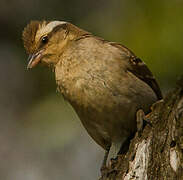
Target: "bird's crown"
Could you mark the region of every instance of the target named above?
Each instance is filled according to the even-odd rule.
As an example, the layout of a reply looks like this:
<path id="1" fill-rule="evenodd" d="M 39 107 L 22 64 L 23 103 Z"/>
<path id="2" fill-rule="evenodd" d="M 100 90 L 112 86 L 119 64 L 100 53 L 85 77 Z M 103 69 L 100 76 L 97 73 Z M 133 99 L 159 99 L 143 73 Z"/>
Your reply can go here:
<path id="1" fill-rule="evenodd" d="M 52 32 L 55 27 L 62 25 L 67 24 L 66 22 L 62 21 L 32 21 L 24 28 L 23 32 L 22 37 L 24 44 L 24 46 L 28 54 L 29 54 L 33 53 L 36 48 L 36 46 L 39 41 L 41 37 L 43 37 L 48 34 Z"/>
<path id="2" fill-rule="evenodd" d="M 24 44 L 25 50 L 26 48 L 27 53 L 32 53 L 33 49 L 34 49 L 34 45 L 36 33 L 39 28 L 39 27 L 41 23 L 40 21 L 32 21 L 24 28 L 23 32 L 22 37 Z"/>

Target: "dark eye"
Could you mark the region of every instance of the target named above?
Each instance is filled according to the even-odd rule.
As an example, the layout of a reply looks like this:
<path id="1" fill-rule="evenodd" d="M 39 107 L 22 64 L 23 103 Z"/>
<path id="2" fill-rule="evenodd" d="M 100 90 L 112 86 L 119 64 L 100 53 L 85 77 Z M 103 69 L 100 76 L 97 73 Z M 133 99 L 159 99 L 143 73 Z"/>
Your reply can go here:
<path id="1" fill-rule="evenodd" d="M 45 37 L 42 37 L 41 41 L 44 45 L 45 44 L 48 42 L 48 36 L 44 36 Z"/>

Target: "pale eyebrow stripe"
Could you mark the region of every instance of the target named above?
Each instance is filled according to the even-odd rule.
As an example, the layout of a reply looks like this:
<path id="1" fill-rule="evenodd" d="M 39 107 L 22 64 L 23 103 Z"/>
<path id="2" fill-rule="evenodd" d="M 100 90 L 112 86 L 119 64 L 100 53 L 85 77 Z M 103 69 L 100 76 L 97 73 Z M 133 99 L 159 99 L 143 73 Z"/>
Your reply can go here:
<path id="1" fill-rule="evenodd" d="M 36 35 L 38 37 L 42 36 L 42 35 L 50 33 L 53 29 L 54 28 L 59 25 L 68 23 L 64 21 L 53 21 L 49 23 L 44 27 L 39 30 Z"/>

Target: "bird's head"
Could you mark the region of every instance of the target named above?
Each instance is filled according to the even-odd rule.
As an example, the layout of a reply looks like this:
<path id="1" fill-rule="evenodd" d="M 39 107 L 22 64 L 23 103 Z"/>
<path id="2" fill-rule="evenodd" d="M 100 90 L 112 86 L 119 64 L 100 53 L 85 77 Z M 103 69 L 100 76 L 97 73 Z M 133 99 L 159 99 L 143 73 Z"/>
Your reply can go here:
<path id="1" fill-rule="evenodd" d="M 53 65 L 57 63 L 59 59 L 59 57 L 63 52 L 67 45 L 82 34 L 86 34 L 87 32 L 78 28 L 70 23 L 62 21 L 31 21 L 24 29 L 22 36 L 22 37 L 24 44 L 25 49 L 29 56 L 28 59 L 28 64 L 27 68 L 29 69 L 35 66 L 40 62 L 41 62 L 48 65 L 49 66 Z"/>

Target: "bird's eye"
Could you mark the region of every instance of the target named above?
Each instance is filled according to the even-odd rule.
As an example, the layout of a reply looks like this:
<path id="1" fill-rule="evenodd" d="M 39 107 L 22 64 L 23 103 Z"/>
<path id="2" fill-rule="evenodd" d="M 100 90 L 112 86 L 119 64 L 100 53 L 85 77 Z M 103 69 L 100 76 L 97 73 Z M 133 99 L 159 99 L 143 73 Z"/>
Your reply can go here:
<path id="1" fill-rule="evenodd" d="M 48 36 L 44 36 L 45 37 L 42 37 L 41 41 L 44 45 L 45 44 L 48 42 Z"/>

